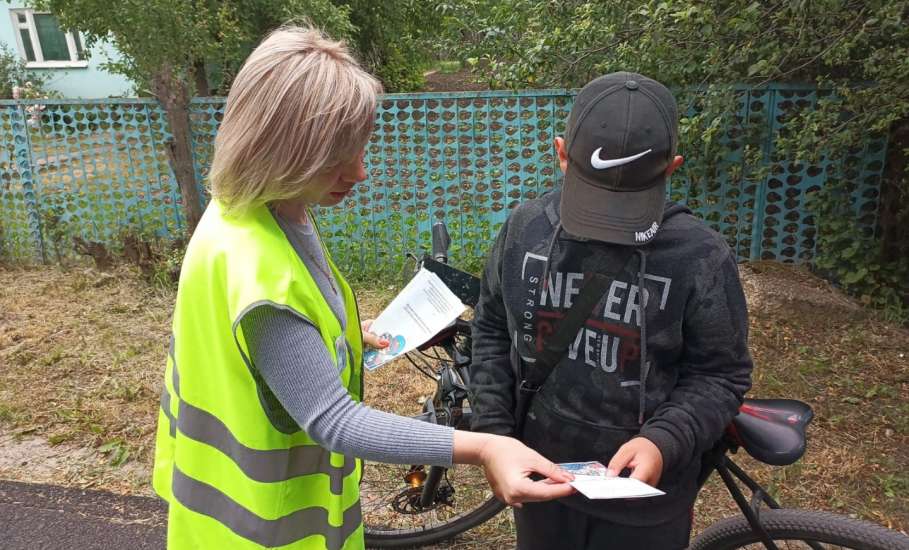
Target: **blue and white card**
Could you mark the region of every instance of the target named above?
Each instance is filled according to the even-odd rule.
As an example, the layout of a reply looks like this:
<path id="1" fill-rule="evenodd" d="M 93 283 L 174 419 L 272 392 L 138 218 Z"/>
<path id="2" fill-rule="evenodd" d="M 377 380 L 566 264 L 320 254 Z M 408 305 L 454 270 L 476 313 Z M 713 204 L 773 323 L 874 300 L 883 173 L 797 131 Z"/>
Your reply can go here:
<path id="1" fill-rule="evenodd" d="M 585 476 L 605 477 L 607 469 L 602 463 L 595 461 L 589 461 L 587 462 L 576 462 L 564 463 L 558 464 L 561 468 L 577 476 Z"/>
<path id="2" fill-rule="evenodd" d="M 639 480 L 631 478 L 611 476 L 606 475 L 607 468 L 599 462 L 592 461 L 588 462 L 575 462 L 558 464 L 561 468 L 574 474 L 575 478 L 570 484 L 581 493 L 591 499 L 643 498 L 664 495 L 665 493 Z"/>

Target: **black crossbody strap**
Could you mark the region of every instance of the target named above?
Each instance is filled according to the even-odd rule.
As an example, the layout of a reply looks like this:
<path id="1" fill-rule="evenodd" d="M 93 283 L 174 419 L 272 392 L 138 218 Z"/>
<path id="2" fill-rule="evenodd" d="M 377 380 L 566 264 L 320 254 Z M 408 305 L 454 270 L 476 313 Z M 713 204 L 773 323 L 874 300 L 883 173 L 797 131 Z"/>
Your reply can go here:
<path id="1" fill-rule="evenodd" d="M 629 247 L 623 253 L 618 263 L 619 267 L 610 273 L 596 273 L 584 284 L 572 306 L 556 324 L 555 330 L 535 355 L 534 362 L 521 371 L 522 379 L 519 386 L 516 405 L 516 435 L 521 436 L 531 399 L 539 390 L 566 353 L 571 343 L 618 273 L 622 271 L 634 252 L 633 248 Z"/>
<path id="2" fill-rule="evenodd" d="M 564 317 L 557 322 L 554 333 L 544 342 L 542 350 L 538 350 L 535 356 L 535 361 L 526 374 L 525 381 L 528 386 L 539 388 L 545 381 L 555 367 L 564 356 L 571 343 L 576 337 L 578 331 L 589 317 L 594 308 L 607 290 L 613 278 L 602 274 L 597 273 L 585 283 L 571 307 L 566 313 Z"/>

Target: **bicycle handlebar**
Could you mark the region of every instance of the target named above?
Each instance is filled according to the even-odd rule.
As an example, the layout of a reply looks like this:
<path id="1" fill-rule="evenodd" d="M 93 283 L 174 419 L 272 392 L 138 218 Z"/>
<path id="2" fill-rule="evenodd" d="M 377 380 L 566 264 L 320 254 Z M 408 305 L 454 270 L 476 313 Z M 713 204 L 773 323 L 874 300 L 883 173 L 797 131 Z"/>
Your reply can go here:
<path id="1" fill-rule="evenodd" d="M 432 227 L 432 258 L 439 262 L 446 263 L 448 259 L 447 254 L 451 241 L 447 228 L 444 221 L 437 221 Z"/>

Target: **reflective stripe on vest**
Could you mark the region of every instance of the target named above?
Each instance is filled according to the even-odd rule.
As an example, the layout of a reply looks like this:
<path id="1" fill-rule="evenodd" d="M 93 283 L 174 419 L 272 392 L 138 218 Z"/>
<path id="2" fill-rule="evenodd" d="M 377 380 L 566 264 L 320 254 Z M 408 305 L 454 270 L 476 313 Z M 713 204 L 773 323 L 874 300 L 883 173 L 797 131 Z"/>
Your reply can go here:
<path id="1" fill-rule="evenodd" d="M 336 527 L 329 524 L 327 512 L 324 508 L 316 507 L 306 508 L 275 520 L 268 520 L 261 518 L 235 502 L 214 487 L 195 480 L 175 468 L 173 480 L 173 492 L 178 501 L 189 509 L 217 520 L 239 535 L 263 546 L 283 546 L 312 535 L 321 535 L 325 537 L 327 549 L 334 550 L 341 548 L 348 537 L 359 527 L 362 519 L 359 499 L 344 511 L 342 524 Z"/>
<path id="2" fill-rule="evenodd" d="M 162 389 L 161 404 L 161 408 L 168 421 L 168 430 L 170 437 L 175 438 L 176 436 L 176 430 L 177 424 L 175 419 L 171 410 L 171 397 L 166 387 Z"/>
<path id="3" fill-rule="evenodd" d="M 162 388 L 161 405 L 162 410 L 168 421 L 168 431 L 171 438 L 176 437 L 176 433 L 177 423 L 172 411 L 172 401 L 170 393 L 165 383 Z M 168 354 L 171 364 L 172 378 L 172 385 L 176 394 L 179 395 L 179 377 L 176 360 L 174 356 L 174 338 L 171 334 Z"/>
<path id="4" fill-rule="evenodd" d="M 275 520 L 261 518 L 212 486 L 189 477 L 175 466 L 172 479 L 172 494 L 177 501 L 188 509 L 215 519 L 239 535 L 263 546 L 283 546 L 313 535 L 324 536 L 327 549 L 339 549 L 360 525 L 362 519 L 359 499 L 344 511 L 342 525 L 331 526 L 326 509 L 318 507 L 306 508 Z M 252 479 L 263 482 L 280 482 L 302 475 L 323 473 L 330 476 L 332 493 L 340 495 L 343 489 L 343 479 L 355 470 L 356 460 L 346 456 L 343 468 L 333 467 L 330 462 L 330 452 L 318 446 L 302 446 L 276 450 L 255 450 L 242 445 L 222 422 L 214 416 L 179 399 L 179 414 L 175 419 L 171 412 L 171 394 L 165 386 L 162 393 L 161 408 L 169 423 L 169 435 L 175 438 L 178 425 L 181 434 L 216 448 L 229 457 Z M 172 386 L 179 392 L 179 370 L 172 356 Z"/>
<path id="5" fill-rule="evenodd" d="M 343 479 L 355 470 L 356 464 L 355 458 L 345 457 L 344 467 L 336 467 L 330 464 L 331 453 L 318 445 L 302 445 L 286 449 L 260 450 L 249 448 L 238 441 L 224 424 L 216 416 L 180 400 L 178 418 L 174 419 L 170 412 L 170 396 L 166 389 L 162 398 L 162 408 L 169 421 L 174 422 L 169 428 L 170 433 L 175 436 L 175 426 L 187 437 L 214 447 L 232 459 L 249 478 L 264 483 L 284 481 L 303 475 L 326 474 L 330 476 L 332 493 L 340 495 L 343 488 Z"/>

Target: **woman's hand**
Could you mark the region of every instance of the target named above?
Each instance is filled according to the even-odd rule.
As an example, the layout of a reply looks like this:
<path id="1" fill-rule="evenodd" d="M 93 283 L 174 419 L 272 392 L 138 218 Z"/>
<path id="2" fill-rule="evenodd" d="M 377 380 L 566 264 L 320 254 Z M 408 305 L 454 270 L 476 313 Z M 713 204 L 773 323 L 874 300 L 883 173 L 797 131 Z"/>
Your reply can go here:
<path id="1" fill-rule="evenodd" d="M 454 462 L 462 462 L 482 465 L 491 488 L 498 499 L 511 506 L 520 507 L 523 502 L 544 501 L 571 495 L 576 491 L 567 483 L 573 480 L 573 476 L 514 438 L 494 435 L 461 431 L 455 431 L 454 450 Z M 546 479 L 535 481 L 530 478 L 531 474 L 539 474 Z"/>
<path id="2" fill-rule="evenodd" d="M 373 319 L 368 319 L 361 322 L 362 337 L 364 345 L 376 349 L 383 349 L 389 346 L 389 341 L 369 331 L 371 326 L 374 321 Z"/>

